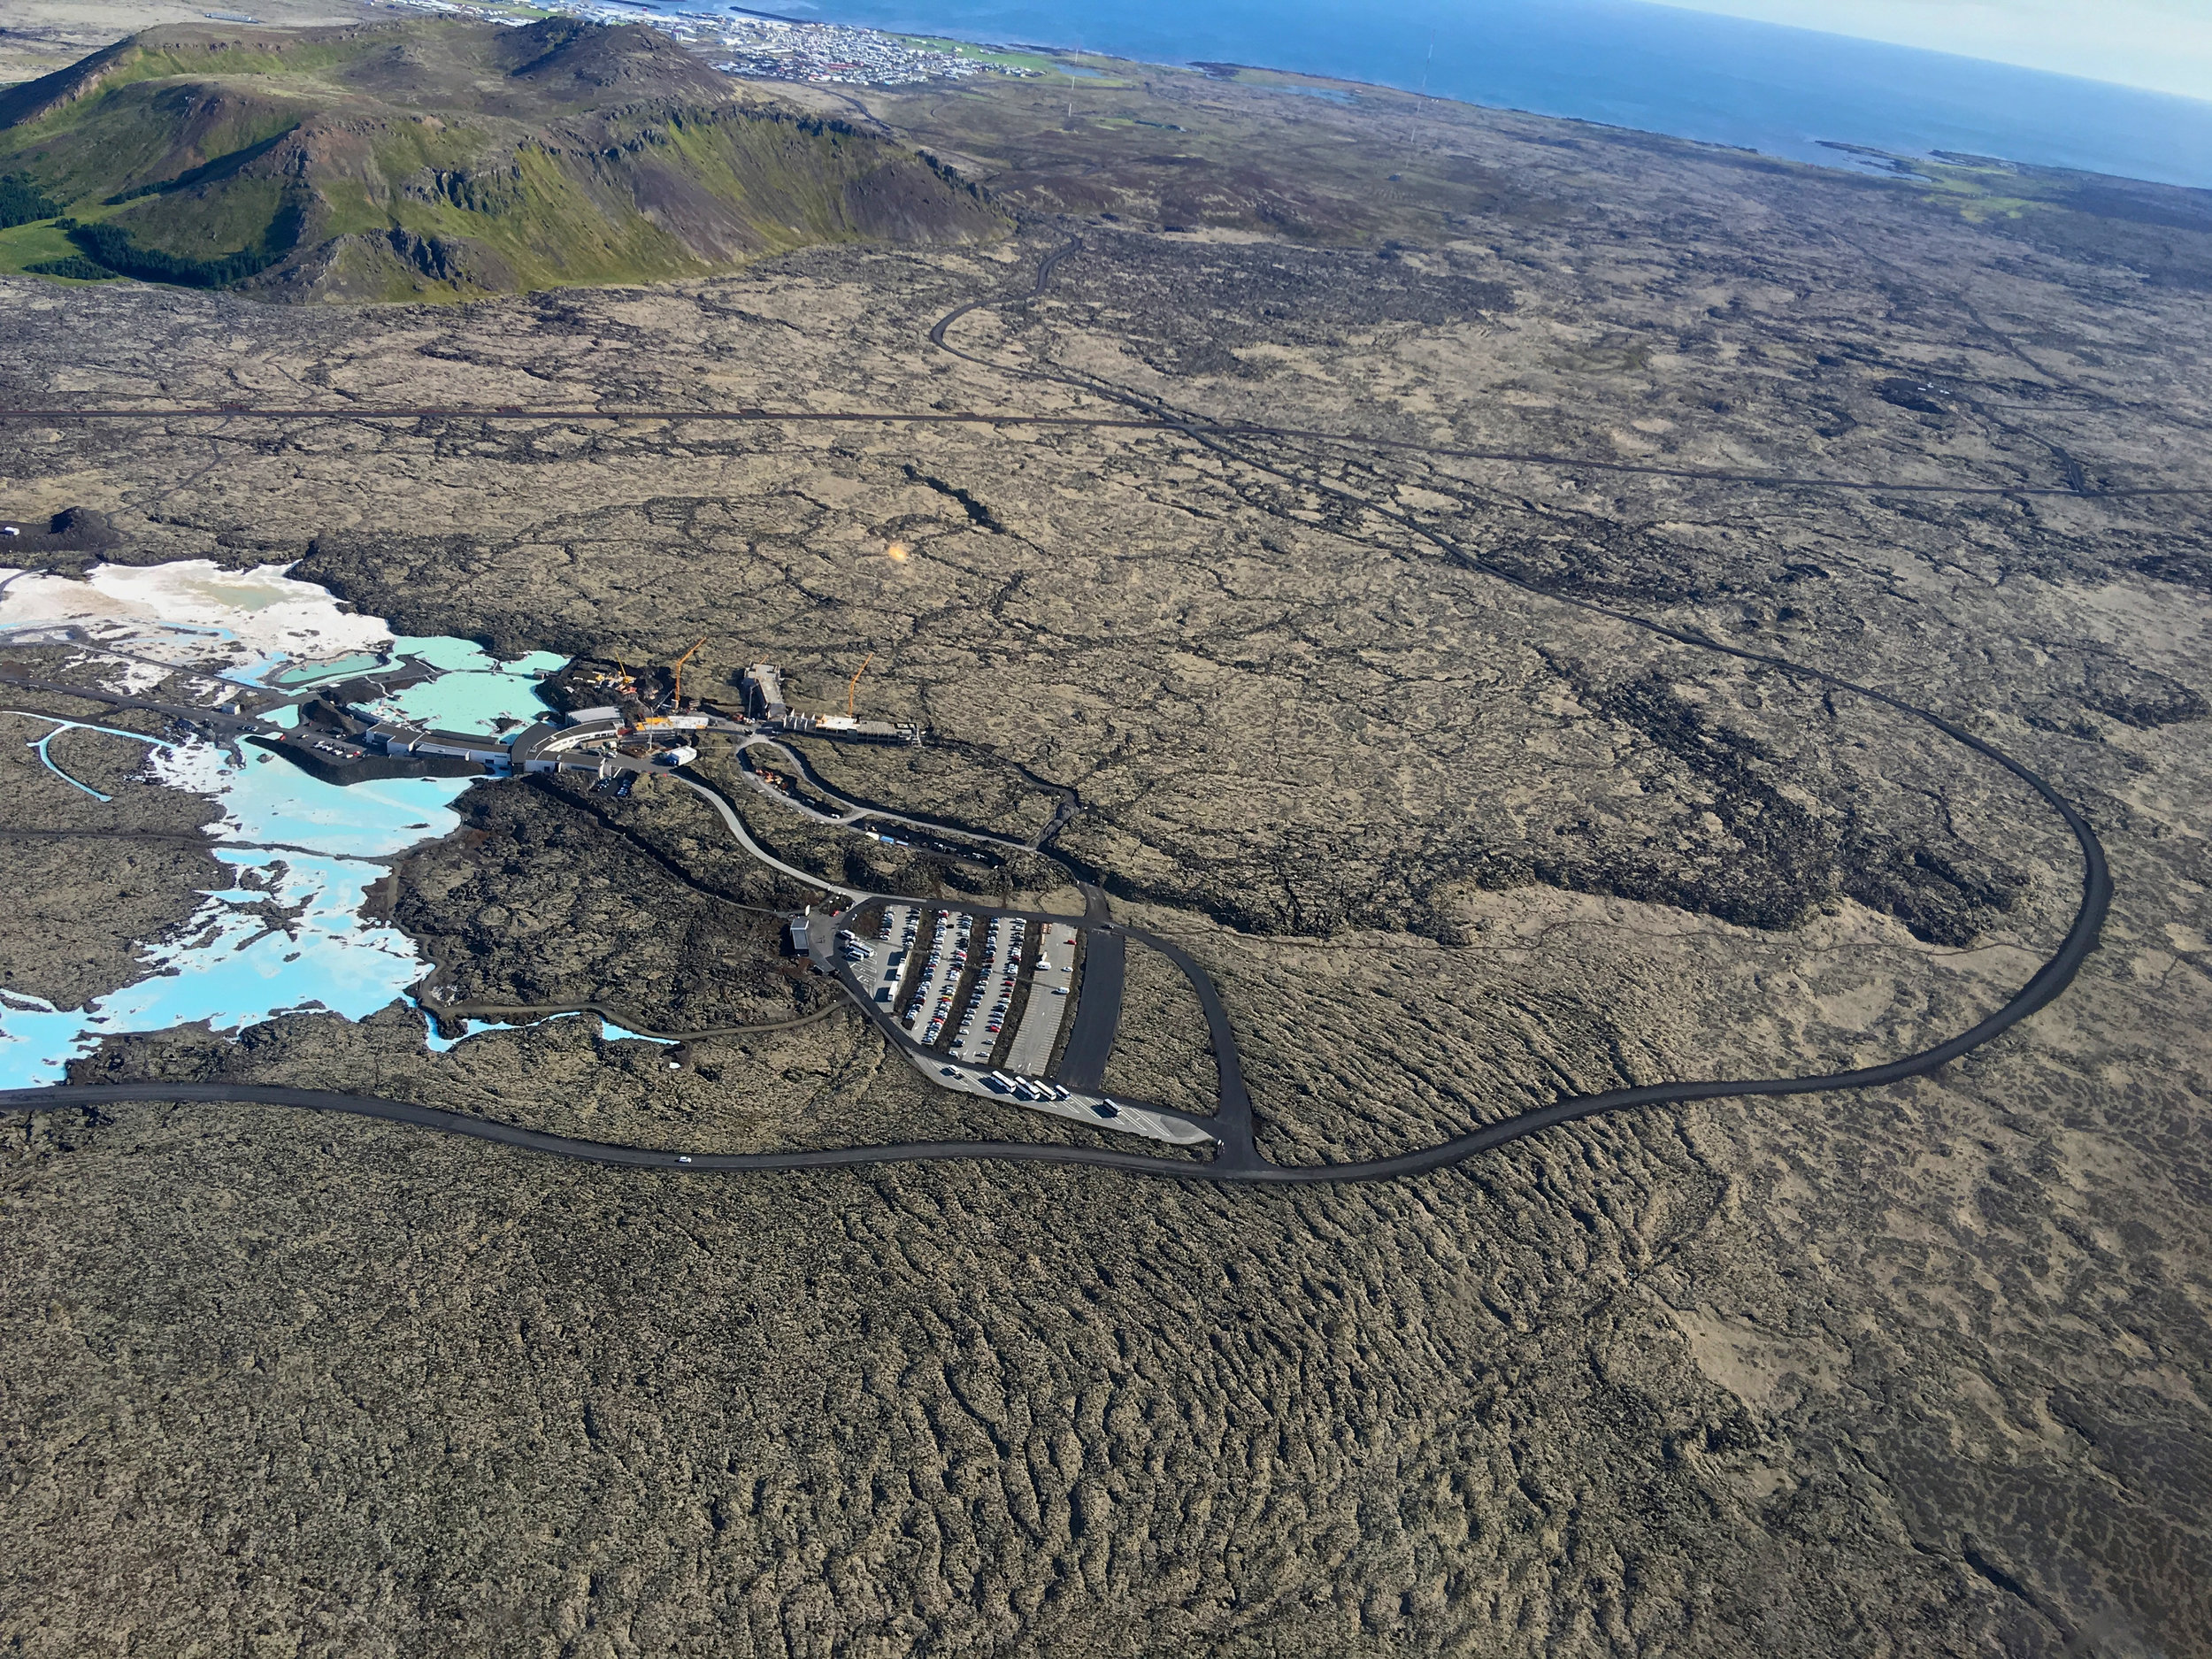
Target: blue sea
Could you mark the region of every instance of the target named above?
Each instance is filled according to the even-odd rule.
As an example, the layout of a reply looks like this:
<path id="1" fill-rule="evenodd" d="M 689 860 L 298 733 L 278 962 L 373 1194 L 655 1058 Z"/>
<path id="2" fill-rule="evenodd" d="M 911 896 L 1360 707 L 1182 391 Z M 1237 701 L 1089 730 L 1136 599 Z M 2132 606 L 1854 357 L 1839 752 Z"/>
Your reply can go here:
<path id="1" fill-rule="evenodd" d="M 1823 139 L 1911 155 L 1948 150 L 2212 188 L 2212 103 L 1971 59 L 1624 0 L 746 0 L 750 7 L 783 15 L 993 42 L 1023 42 L 1086 50 L 1155 62 L 1224 61 L 1363 81 L 1466 101 L 1681 136 L 1828 165 L 1849 164 Z M 703 0 L 664 0 L 669 10 L 719 11 Z"/>

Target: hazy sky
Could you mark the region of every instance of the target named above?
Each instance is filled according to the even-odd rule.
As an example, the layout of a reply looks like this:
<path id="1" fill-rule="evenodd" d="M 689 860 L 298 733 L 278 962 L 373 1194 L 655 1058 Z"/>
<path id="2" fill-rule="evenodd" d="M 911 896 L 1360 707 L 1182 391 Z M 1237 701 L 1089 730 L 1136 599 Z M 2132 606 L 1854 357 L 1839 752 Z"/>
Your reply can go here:
<path id="1" fill-rule="evenodd" d="M 2212 100 L 2212 0 L 1663 0 L 1679 6 L 1950 52 Z"/>

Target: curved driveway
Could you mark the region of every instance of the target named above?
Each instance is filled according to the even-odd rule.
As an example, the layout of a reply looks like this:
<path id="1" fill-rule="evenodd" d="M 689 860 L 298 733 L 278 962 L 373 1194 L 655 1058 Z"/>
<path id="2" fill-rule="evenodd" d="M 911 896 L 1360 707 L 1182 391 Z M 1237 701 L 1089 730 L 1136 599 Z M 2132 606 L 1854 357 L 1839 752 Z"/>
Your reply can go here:
<path id="1" fill-rule="evenodd" d="M 1929 710 L 1827 672 L 1584 600 L 1556 595 L 1494 570 L 1427 526 L 1386 513 L 1465 566 L 1545 599 L 1608 618 L 1688 646 L 1746 660 L 1877 702 L 1929 726 L 2021 780 L 2066 824 L 2083 857 L 2081 899 L 2059 949 L 2003 1006 L 1965 1033 L 1882 1065 L 1813 1076 L 1714 1079 L 1655 1085 L 1561 1099 L 1398 1157 L 1287 1168 L 1269 1163 L 1258 1149 L 1233 1029 L 1210 977 L 1179 945 L 1147 932 L 1120 930 L 1171 957 L 1190 979 L 1206 1016 L 1218 1071 L 1219 1107 L 1208 1125 L 1220 1148 L 1210 1162 L 1186 1161 L 1102 1148 L 1010 1141 L 915 1142 L 772 1153 L 687 1153 L 572 1139 L 453 1111 L 365 1095 L 246 1084 L 149 1083 L 111 1087 L 61 1086 L 0 1092 L 0 1107 L 36 1109 L 136 1101 L 247 1102 L 352 1114 L 420 1126 L 602 1164 L 702 1172 L 815 1169 L 923 1160 L 1047 1162 L 1115 1169 L 1171 1179 L 1263 1184 L 1313 1184 L 1384 1179 L 1436 1170 L 1557 1125 L 1628 1110 L 1736 1096 L 1779 1095 L 1875 1087 L 1927 1074 L 1997 1037 L 2063 993 L 2097 942 L 2113 891 L 2105 850 L 2088 822 L 2047 780 L 1999 749 Z M 873 897 L 774 860 L 754 841 L 728 803 L 715 792 L 686 777 L 753 856 L 802 882 L 856 900 Z M 1219 440 L 1230 432 L 1148 410 L 1146 423 L 1177 429 L 1246 465 L 1286 476 L 1279 469 L 1232 451 Z M 1126 393 L 1046 372 L 1018 370 L 972 357 L 995 369 L 1069 384 L 1133 403 Z M 931 330 L 931 342 L 966 358 L 944 339 L 950 324 L 987 302 L 974 302 L 947 314 Z M 1041 291 L 1055 265 L 1080 249 L 1079 241 L 1057 249 L 1041 264 L 1032 292 Z M 1743 482 L 1805 484 L 1828 481 L 1743 475 Z M 1371 511 L 1381 510 L 1348 492 L 1333 491 Z M 1102 910 L 1102 895 L 1089 889 L 1094 911 Z M 1320 436 L 1270 429 L 1268 436 Z M 1561 464 L 1559 457 L 1509 457 Z"/>
<path id="2" fill-rule="evenodd" d="M 772 1153 L 692 1153 L 594 1141 L 552 1134 L 468 1114 L 366 1095 L 262 1085 L 175 1082 L 0 1091 L 0 1107 L 36 1110 L 71 1105 L 98 1107 L 128 1101 L 232 1102 L 290 1106 L 398 1122 L 591 1163 L 678 1171 L 769 1171 L 942 1160 L 1047 1162 L 1114 1169 L 1171 1179 L 1279 1185 L 1312 1185 L 1383 1179 L 1432 1171 L 1566 1122 L 1643 1107 L 1747 1095 L 1778 1095 L 1880 1087 L 1930 1072 L 1990 1041 L 2052 1001 L 2068 987 L 2096 942 L 2112 892 L 2105 854 L 2091 826 L 2046 780 L 1995 749 L 1923 710 L 1909 710 L 2026 781 L 2072 830 L 2085 863 L 2082 900 L 2062 947 L 2004 1006 L 1970 1030 L 1930 1048 L 1878 1066 L 1816 1076 L 1698 1081 L 1655 1085 L 1558 1100 L 1425 1148 L 1389 1158 L 1306 1167 L 1276 1166 L 1259 1152 L 1253 1132 L 1252 1108 L 1227 1015 L 1210 976 L 1175 942 L 1143 931 L 1124 931 L 1175 960 L 1197 990 L 1212 1037 L 1220 1087 L 1217 1116 L 1207 1121 L 1221 1148 L 1210 1162 L 1186 1161 L 1101 1148 L 1011 1141 L 911 1142 Z"/>

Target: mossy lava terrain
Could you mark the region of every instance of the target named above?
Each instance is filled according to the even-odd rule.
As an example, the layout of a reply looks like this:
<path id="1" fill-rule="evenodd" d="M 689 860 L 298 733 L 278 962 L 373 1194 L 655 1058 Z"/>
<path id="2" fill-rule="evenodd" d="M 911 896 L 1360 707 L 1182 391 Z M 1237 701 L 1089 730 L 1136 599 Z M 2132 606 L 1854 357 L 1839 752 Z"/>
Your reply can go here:
<path id="1" fill-rule="evenodd" d="M 780 664 L 793 709 L 923 726 L 919 747 L 792 736 L 773 784 L 705 745 L 692 774 L 738 812 L 770 865 L 676 776 L 603 792 L 565 775 L 474 785 L 455 834 L 394 857 L 371 906 L 420 950 L 444 1032 L 411 1006 L 103 1040 L 72 1082 L 280 1085 L 375 1094 L 603 1141 L 705 1153 L 972 1137 L 1099 1147 L 1109 1132 L 934 1087 L 787 946 L 782 918 L 841 885 L 1081 918 L 1087 901 L 1190 954 L 1220 993 L 1268 1157 L 1296 1170 L 1406 1153 L 1562 1097 L 1685 1079 L 1827 1075 L 1926 1049 L 2001 1008 L 2060 947 L 2084 895 L 2081 848 L 2024 782 L 1925 721 L 1786 664 L 1919 706 L 2031 767 L 2095 826 L 2116 884 L 2100 946 L 2062 998 L 1939 1071 L 1886 1087 L 1664 1106 L 1570 1123 L 1433 1173 L 1358 1185 L 1245 1188 L 1009 1160 L 737 1176 L 606 1168 L 383 1123 L 210 1100 L 17 1108 L 5 1118 L 4 1630 L 12 1653 L 644 1655 L 2172 1655 L 2212 1652 L 2212 1120 L 2208 316 L 2212 231 L 2199 194 L 1952 158 L 1913 172 L 1833 168 L 1283 76 L 1087 61 L 1078 92 L 1002 79 L 893 92 L 735 89 L 746 131 L 802 135 L 835 201 L 864 150 L 949 215 L 909 239 L 851 219 L 679 265 L 561 273 L 525 244 L 480 239 L 471 303 L 283 305 L 276 277 L 250 291 L 0 279 L 0 511 L 44 536 L 73 507 L 113 562 L 282 563 L 404 634 L 663 666 L 721 708 L 750 664 Z M 0 819 L 17 870 L 0 985 L 66 999 L 109 989 L 210 881 L 192 802 L 134 776 L 127 741 L 73 733 L 69 754 L 113 804 L 12 760 Z M 1190 983 L 1133 942 L 1107 1085 L 1202 1113 L 1223 1072 Z M 260 201 L 250 164 L 103 210 L 181 250 L 185 200 Z M 444 163 L 437 203 L 376 170 L 425 227 L 501 221 L 488 171 Z M 320 292 L 405 297 L 398 265 L 344 257 Z M 906 816 L 875 838 L 799 808 L 836 796 Z M 66 702 L 0 687 L 19 745 Z"/>

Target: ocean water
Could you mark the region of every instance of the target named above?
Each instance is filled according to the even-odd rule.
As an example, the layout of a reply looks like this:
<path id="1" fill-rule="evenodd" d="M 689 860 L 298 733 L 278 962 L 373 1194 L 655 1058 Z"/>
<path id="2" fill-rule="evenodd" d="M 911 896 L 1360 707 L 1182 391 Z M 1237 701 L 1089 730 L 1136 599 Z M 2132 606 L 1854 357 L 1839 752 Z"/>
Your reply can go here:
<path id="1" fill-rule="evenodd" d="M 1363 81 L 1471 102 L 1682 136 L 1828 165 L 1849 165 L 1823 139 L 1915 155 L 1946 150 L 2201 188 L 2212 187 L 2212 103 L 1928 51 L 1622 0 L 753 0 L 757 9 L 799 18 L 975 40 L 1082 49 L 1154 62 L 1223 61 Z M 721 11 L 700 0 L 656 0 L 661 10 Z"/>

